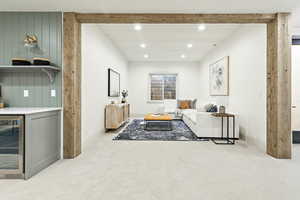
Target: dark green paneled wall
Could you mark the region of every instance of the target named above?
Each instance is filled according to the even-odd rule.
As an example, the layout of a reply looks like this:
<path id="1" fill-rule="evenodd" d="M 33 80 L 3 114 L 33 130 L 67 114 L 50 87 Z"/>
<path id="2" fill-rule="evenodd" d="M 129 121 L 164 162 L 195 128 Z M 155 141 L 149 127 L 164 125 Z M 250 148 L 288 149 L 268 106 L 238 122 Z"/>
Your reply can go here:
<path id="1" fill-rule="evenodd" d="M 52 65 L 62 68 L 62 13 L 54 12 L 41 13 L 39 12 L 0 12 L 0 65 L 10 65 L 12 57 L 20 57 L 30 59 L 34 57 L 41 57 L 50 58 Z M 24 107 L 61 106 L 62 98 L 61 90 L 62 86 L 62 72 L 58 73 L 53 83 L 51 84 L 46 74 L 39 71 L 15 72 L 8 72 L 0 71 L 0 83 L 2 87 L 2 95 L 5 101 L 10 106 Z M 38 48 L 30 48 L 24 47 L 23 41 L 26 34 L 33 34 L 37 36 L 38 40 Z M 56 97 L 51 97 L 51 89 L 56 89 Z M 23 90 L 29 90 L 29 97 L 24 97 Z"/>

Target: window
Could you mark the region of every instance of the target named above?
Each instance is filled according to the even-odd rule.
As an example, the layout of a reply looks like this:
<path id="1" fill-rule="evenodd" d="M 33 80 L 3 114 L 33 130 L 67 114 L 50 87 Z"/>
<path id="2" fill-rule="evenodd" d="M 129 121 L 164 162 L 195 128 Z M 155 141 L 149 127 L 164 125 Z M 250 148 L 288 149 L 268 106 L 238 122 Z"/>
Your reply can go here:
<path id="1" fill-rule="evenodd" d="M 158 100 L 158 101 L 166 99 L 176 99 L 176 85 L 177 75 L 175 74 L 150 74 L 150 99 L 151 101 L 155 101 Z"/>

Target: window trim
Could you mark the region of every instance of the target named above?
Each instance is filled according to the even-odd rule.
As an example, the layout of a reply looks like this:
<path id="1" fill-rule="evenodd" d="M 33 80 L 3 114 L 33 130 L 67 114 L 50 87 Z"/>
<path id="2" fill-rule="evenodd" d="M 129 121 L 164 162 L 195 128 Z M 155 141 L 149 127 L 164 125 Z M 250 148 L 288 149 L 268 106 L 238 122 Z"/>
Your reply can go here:
<path id="1" fill-rule="evenodd" d="M 178 73 L 149 73 L 148 78 L 148 99 L 147 97 L 148 101 L 146 102 L 151 103 L 162 103 L 164 100 L 165 99 L 161 100 L 151 100 L 151 76 L 156 75 L 174 75 L 176 78 L 176 86 L 175 90 L 176 92 L 176 96 L 174 100 L 177 100 L 178 96 Z M 164 97 L 164 88 L 163 90 L 163 99 Z"/>

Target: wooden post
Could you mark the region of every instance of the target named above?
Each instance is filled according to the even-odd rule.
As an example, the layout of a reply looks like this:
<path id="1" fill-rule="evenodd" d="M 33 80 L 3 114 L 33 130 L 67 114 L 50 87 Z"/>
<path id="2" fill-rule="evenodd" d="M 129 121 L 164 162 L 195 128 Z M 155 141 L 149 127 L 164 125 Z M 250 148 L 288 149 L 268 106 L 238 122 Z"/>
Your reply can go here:
<path id="1" fill-rule="evenodd" d="M 283 13 L 278 13 L 273 21 L 267 24 L 267 97 L 267 153 L 276 158 L 284 158 L 286 159 L 291 158 L 291 41 L 289 33 L 288 22 L 289 14 Z"/>
<path id="2" fill-rule="evenodd" d="M 80 107 L 81 101 L 81 24 L 77 21 L 75 13 L 64 13 L 64 52 L 63 61 L 64 63 L 63 67 L 64 87 L 64 128 L 64 158 L 74 158 L 81 153 L 81 111 Z"/>

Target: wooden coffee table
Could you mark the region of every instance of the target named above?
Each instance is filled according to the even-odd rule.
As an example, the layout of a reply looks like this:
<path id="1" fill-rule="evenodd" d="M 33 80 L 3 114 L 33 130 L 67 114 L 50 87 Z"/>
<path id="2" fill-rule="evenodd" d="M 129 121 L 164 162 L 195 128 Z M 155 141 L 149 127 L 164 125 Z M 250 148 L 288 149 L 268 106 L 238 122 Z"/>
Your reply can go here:
<path id="1" fill-rule="evenodd" d="M 172 123 L 173 117 L 172 119 L 171 115 L 165 114 L 160 115 L 150 114 L 146 114 L 144 118 L 145 124 L 145 128 L 143 129 L 150 131 L 169 131 L 173 129 L 172 127 Z"/>

